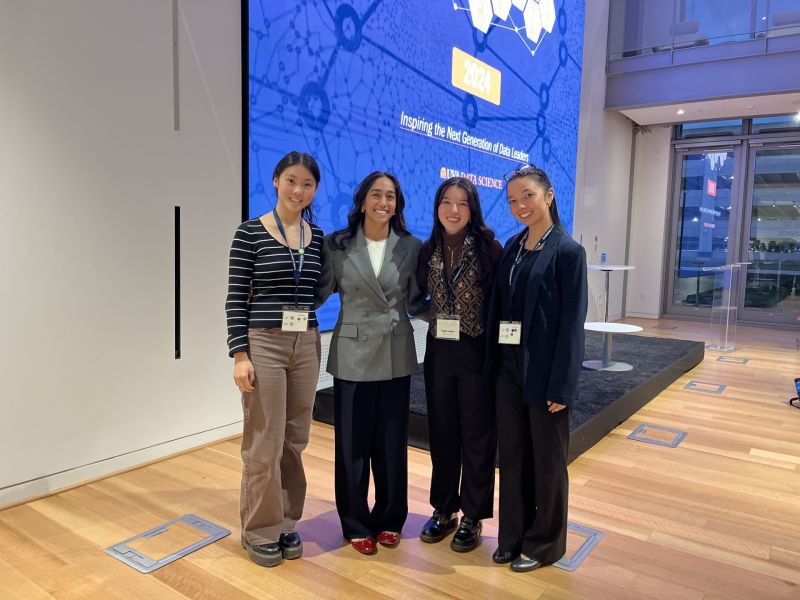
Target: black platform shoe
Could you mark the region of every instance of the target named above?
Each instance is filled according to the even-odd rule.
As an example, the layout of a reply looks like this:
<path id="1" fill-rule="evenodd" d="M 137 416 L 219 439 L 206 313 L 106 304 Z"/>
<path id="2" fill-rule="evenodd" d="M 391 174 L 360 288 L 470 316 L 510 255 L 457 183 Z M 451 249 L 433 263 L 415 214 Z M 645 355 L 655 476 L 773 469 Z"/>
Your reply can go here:
<path id="1" fill-rule="evenodd" d="M 283 533 L 280 535 L 278 543 L 281 549 L 283 557 L 288 560 L 296 559 L 301 557 L 303 553 L 303 544 L 301 538 L 297 532 L 292 532 L 290 533 Z"/>
<path id="2" fill-rule="evenodd" d="M 457 521 L 454 515 L 449 517 L 436 510 L 433 514 L 431 518 L 426 522 L 420 534 L 420 538 L 423 542 L 432 543 L 438 542 L 442 540 L 456 528 Z"/>
<path id="3" fill-rule="evenodd" d="M 242 538 L 241 545 L 246 551 L 251 561 L 263 567 L 273 567 L 283 563 L 283 556 L 281 548 L 278 543 L 272 543 L 257 545 L 251 545 Z"/>
<path id="4" fill-rule="evenodd" d="M 458 528 L 450 544 L 452 550 L 459 552 L 468 552 L 474 549 L 478 544 L 482 528 L 482 524 L 480 520 L 473 520 L 465 516 L 462 518 Z"/>

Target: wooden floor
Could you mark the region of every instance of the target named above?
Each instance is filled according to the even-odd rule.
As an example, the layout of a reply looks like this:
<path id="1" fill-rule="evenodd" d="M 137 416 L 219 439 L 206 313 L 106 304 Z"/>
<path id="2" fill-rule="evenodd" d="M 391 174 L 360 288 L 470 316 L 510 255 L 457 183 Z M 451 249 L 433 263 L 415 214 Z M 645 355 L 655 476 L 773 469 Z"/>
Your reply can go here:
<path id="1" fill-rule="evenodd" d="M 305 455 L 309 486 L 305 517 L 298 528 L 305 541 L 305 557 L 268 570 L 250 563 L 239 544 L 238 503 L 240 467 L 238 439 L 210 446 L 146 467 L 0 512 L 0 598 L 114 599 L 257 598 L 448 598 L 733 599 L 800 598 L 800 411 L 787 406 L 800 365 L 795 332 L 740 327 L 736 356 L 750 359 L 746 365 L 715 362 L 719 354 L 708 352 L 703 362 L 571 465 L 570 521 L 603 531 L 606 535 L 578 570 L 571 573 L 551 567 L 519 575 L 489 560 L 496 543 L 497 520 L 487 521 L 482 546 L 467 555 L 451 553 L 447 544 L 424 545 L 416 537 L 431 508 L 427 504 L 430 463 L 427 452 L 410 450 L 410 514 L 400 546 L 365 558 L 343 543 L 333 500 L 333 430 L 328 426 L 313 424 L 311 444 Z M 105 555 L 101 549 L 189 511 L 229 528 L 232 535 L 147 576 Z M 632 441 L 625 438 L 641 422 L 687 430 L 689 436 L 676 450 Z M 703 324 L 629 319 L 645 328 L 643 335 L 703 340 L 708 328 Z M 691 379 L 728 386 L 722 396 L 686 391 L 682 387 Z"/>

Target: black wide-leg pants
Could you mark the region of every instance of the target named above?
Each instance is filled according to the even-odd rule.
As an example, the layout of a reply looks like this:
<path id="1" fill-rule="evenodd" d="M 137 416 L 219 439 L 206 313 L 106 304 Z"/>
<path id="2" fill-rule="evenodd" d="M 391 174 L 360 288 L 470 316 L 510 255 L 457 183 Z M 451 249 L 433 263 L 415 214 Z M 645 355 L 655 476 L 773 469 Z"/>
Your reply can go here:
<path id="1" fill-rule="evenodd" d="M 410 391 L 410 375 L 385 381 L 355 382 L 334 378 L 335 478 L 336 503 L 344 537 L 349 539 L 373 536 L 382 531 L 400 532 L 408 515 L 407 488 L 407 452 Z M 368 505 L 370 468 L 375 482 L 375 504 L 371 510 Z"/>
<path id="2" fill-rule="evenodd" d="M 424 369 L 428 415 L 429 437 L 432 468 L 430 503 L 437 510 L 447 515 L 462 510 L 466 517 L 476 520 L 491 518 L 493 513 L 496 445 L 494 403 L 490 380 L 482 375 L 483 360 L 485 349 L 485 336 L 474 338 L 463 336 L 457 341 L 437 339 L 429 335 L 427 339 Z"/>
<path id="3" fill-rule="evenodd" d="M 500 492 L 498 545 L 502 550 L 524 554 L 545 564 L 556 562 L 565 555 L 566 549 L 568 494 L 567 458 L 569 437 L 569 407 L 553 414 L 548 411 L 546 404 L 524 403 L 522 383 L 522 348 L 517 346 L 501 346 L 501 364 L 496 385 L 497 425 L 499 444 Z"/>

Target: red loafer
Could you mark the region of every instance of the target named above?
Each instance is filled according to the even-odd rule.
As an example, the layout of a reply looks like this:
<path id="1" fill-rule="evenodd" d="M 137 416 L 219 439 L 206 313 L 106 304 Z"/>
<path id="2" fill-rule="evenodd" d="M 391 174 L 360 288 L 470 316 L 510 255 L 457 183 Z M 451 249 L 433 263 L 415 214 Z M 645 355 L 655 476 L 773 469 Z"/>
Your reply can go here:
<path id="1" fill-rule="evenodd" d="M 360 554 L 369 555 L 375 554 L 377 550 L 375 538 L 371 537 L 357 538 L 349 540 L 351 544 Z"/>
<path id="2" fill-rule="evenodd" d="M 381 531 L 377 537 L 377 541 L 384 546 L 389 547 L 393 547 L 397 546 L 400 540 L 400 533 L 396 532 L 386 531 Z"/>

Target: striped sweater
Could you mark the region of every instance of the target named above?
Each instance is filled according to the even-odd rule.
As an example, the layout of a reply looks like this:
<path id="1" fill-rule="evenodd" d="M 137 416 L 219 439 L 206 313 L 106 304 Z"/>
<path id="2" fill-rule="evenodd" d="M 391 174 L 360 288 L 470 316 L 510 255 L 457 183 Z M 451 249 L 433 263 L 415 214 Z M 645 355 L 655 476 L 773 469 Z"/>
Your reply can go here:
<path id="1" fill-rule="evenodd" d="M 281 328 L 283 306 L 295 305 L 295 283 L 289 250 L 266 230 L 258 218 L 243 222 L 235 232 L 229 256 L 229 279 L 226 306 L 229 355 L 249 351 L 248 328 Z M 310 243 L 306 246 L 301 281 L 297 291 L 297 304 L 311 308 L 314 302 L 314 289 L 321 274 L 321 256 L 323 233 L 318 226 L 311 224 L 312 236 Z M 317 327 L 316 315 L 311 310 L 308 327 Z M 299 255 L 295 250 L 295 261 L 299 261 Z"/>

